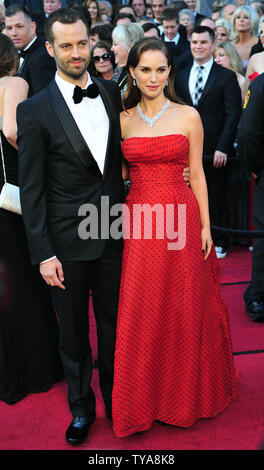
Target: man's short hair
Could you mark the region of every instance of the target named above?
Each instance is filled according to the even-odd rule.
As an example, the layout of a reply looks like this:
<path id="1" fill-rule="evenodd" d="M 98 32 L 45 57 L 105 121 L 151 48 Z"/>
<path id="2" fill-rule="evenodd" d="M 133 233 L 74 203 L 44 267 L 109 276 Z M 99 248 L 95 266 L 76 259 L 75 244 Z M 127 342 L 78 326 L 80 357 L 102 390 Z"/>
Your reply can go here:
<path id="1" fill-rule="evenodd" d="M 132 14 L 124 12 L 122 14 L 122 12 L 120 13 L 114 18 L 113 23 L 116 24 L 116 23 L 119 19 L 123 19 L 127 18 L 131 20 L 132 23 L 135 23 L 136 21 L 136 19 Z"/>
<path id="2" fill-rule="evenodd" d="M 99 39 L 101 40 L 105 40 L 111 43 L 112 45 L 112 32 L 114 28 L 114 25 L 105 23 L 106 24 L 100 24 L 92 26 L 92 27 L 90 31 L 90 36 L 94 36 L 97 34 Z"/>
<path id="3" fill-rule="evenodd" d="M 58 21 L 63 24 L 73 24 L 80 20 L 83 22 L 87 29 L 87 33 L 89 36 L 89 26 L 85 16 L 83 14 L 79 9 L 71 8 L 64 8 L 56 11 L 50 14 L 46 20 L 44 28 L 45 34 L 47 41 L 53 44 L 54 40 L 54 36 L 52 31 L 52 27 L 54 23 Z"/>
<path id="4" fill-rule="evenodd" d="M 9 18 L 17 14 L 18 13 L 22 12 L 27 20 L 29 21 L 33 21 L 33 18 L 29 10 L 24 6 L 20 4 L 12 4 L 14 5 L 10 5 L 5 11 L 5 17 L 7 17 Z"/>
<path id="5" fill-rule="evenodd" d="M 178 12 L 176 8 L 167 8 L 165 9 L 164 9 L 161 15 L 161 24 L 163 20 L 168 21 L 175 20 L 178 24 L 179 22 L 179 17 Z"/>
<path id="6" fill-rule="evenodd" d="M 212 42 L 212 44 L 215 40 L 215 34 L 213 30 L 210 27 L 206 26 L 201 26 L 201 25 L 193 28 L 191 32 L 191 36 L 194 33 L 200 34 L 208 32 L 209 35 Z"/>
<path id="7" fill-rule="evenodd" d="M 149 23 L 144 23 L 142 26 L 144 32 L 147 32 L 151 30 L 151 29 L 155 29 L 157 31 L 158 35 L 159 38 L 160 36 L 160 31 L 158 27 L 156 26 L 157 25 L 151 22 L 147 22 Z"/>

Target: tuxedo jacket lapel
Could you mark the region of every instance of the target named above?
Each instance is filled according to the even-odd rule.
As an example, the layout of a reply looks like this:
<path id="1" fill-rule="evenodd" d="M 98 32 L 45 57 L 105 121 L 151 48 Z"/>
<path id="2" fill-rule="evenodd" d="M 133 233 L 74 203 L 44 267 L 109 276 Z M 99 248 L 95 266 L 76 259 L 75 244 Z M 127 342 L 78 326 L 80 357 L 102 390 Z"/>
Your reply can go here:
<path id="1" fill-rule="evenodd" d="M 49 91 L 49 95 L 51 99 L 51 104 L 55 110 L 58 117 L 66 134 L 70 141 L 78 157 L 81 161 L 83 165 L 87 168 L 94 174 L 98 176 L 102 176 L 99 167 L 84 139 L 63 97 L 54 79 L 47 90 Z"/>
<path id="2" fill-rule="evenodd" d="M 184 70 L 183 82 L 185 90 L 185 95 L 187 104 L 193 106 L 192 98 L 191 97 L 189 87 L 189 79 L 190 73 L 192 66 L 190 66 Z"/>
<path id="3" fill-rule="evenodd" d="M 92 77 L 92 79 L 96 85 L 97 85 L 103 102 L 109 119 L 109 128 L 107 145 L 106 150 L 106 151 L 103 174 L 103 178 L 105 178 L 106 174 L 109 164 L 110 147 L 111 137 L 113 129 L 113 121 L 114 119 L 113 106 L 107 93 L 104 87 L 99 80 L 94 77 Z"/>
<path id="4" fill-rule="evenodd" d="M 19 68 L 19 73 L 21 73 L 27 64 L 28 60 L 29 61 L 32 54 L 32 53 L 40 47 L 40 42 L 38 38 L 37 38 L 29 48 L 25 52 L 25 56 L 22 64 Z"/>

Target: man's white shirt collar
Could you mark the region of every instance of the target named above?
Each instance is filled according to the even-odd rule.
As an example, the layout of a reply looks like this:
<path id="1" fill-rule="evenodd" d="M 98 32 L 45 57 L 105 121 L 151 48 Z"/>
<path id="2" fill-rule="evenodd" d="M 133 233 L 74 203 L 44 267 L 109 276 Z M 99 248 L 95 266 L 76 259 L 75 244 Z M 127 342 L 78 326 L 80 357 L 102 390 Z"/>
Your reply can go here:
<path id="1" fill-rule="evenodd" d="M 195 71 L 196 70 L 202 65 L 209 75 L 209 73 L 210 71 L 214 61 L 213 57 L 211 57 L 208 61 L 202 64 L 198 64 L 194 59 L 193 67 Z"/>
<path id="2" fill-rule="evenodd" d="M 180 37 L 179 31 L 174 38 L 172 40 L 167 37 L 164 34 L 164 41 L 169 42 L 174 42 L 176 46 L 178 44 Z"/>

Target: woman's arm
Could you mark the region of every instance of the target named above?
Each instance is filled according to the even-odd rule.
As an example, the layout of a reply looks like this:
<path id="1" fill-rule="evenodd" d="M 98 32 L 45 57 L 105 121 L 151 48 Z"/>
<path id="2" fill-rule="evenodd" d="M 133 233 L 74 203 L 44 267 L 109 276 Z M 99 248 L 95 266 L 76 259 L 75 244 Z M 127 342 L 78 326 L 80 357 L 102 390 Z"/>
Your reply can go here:
<path id="1" fill-rule="evenodd" d="M 248 88 L 251 82 L 250 78 L 248 77 L 251 75 L 255 72 L 255 53 L 249 60 L 247 68 L 245 77 L 246 81 L 247 87 Z"/>
<path id="2" fill-rule="evenodd" d="M 203 149 L 203 129 L 200 117 L 197 111 L 192 108 L 189 108 L 187 117 L 189 126 L 189 130 L 188 135 L 190 143 L 189 157 L 190 179 L 190 185 L 199 205 L 202 230 L 201 234 L 202 240 L 202 249 L 205 253 L 205 259 L 207 259 L 211 251 L 212 245 L 212 241 L 210 229 L 210 224 L 207 187 L 202 161 Z"/>
<path id="3" fill-rule="evenodd" d="M 28 89 L 28 85 L 26 81 L 19 77 L 10 77 L 6 83 L 6 88 L 4 93 L 3 106 L 3 132 L 6 138 L 13 147 L 17 148 L 16 140 L 17 138 L 17 131 L 16 110 L 19 103 L 23 101 L 27 98 Z"/>
<path id="4" fill-rule="evenodd" d="M 128 178 L 128 168 L 125 160 L 123 158 L 122 163 L 122 177 L 125 182 Z"/>
<path id="5" fill-rule="evenodd" d="M 128 112 L 124 111 L 120 113 L 120 119 L 121 135 L 122 139 L 125 139 L 126 138 L 127 130 Z M 125 160 L 123 158 L 122 163 L 122 177 L 125 182 L 128 178 L 129 174 L 127 164 Z"/>

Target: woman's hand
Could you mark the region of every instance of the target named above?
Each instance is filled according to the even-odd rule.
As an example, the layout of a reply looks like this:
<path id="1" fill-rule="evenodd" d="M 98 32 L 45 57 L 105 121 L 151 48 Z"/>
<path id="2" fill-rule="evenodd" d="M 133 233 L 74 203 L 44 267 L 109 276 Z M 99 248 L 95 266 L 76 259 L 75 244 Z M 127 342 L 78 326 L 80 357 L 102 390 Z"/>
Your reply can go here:
<path id="1" fill-rule="evenodd" d="M 190 171 L 189 167 L 185 167 L 187 168 L 184 168 L 183 172 L 183 176 L 184 180 L 187 184 L 189 187 L 190 175 Z"/>
<path id="2" fill-rule="evenodd" d="M 204 259 L 205 261 L 208 257 L 211 251 L 213 243 L 212 239 L 211 234 L 210 228 L 202 228 L 201 234 L 202 246 L 202 250 L 205 255 Z"/>

